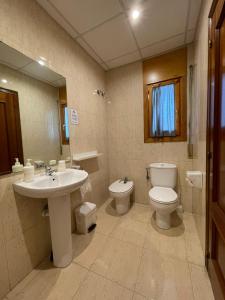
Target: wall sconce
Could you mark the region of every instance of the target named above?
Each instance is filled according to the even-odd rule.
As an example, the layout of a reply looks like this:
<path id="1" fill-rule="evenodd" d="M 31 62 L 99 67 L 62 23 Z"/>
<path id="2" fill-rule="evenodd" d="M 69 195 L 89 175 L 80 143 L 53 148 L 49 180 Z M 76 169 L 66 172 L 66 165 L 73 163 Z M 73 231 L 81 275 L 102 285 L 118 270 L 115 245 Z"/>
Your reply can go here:
<path id="1" fill-rule="evenodd" d="M 110 102 L 109 97 L 106 96 L 106 92 L 104 90 L 96 89 L 98 90 L 94 90 L 93 95 L 97 95 L 103 97 L 106 101 L 107 99 L 107 103 L 110 104 L 111 104 L 111 100 Z"/>
<path id="2" fill-rule="evenodd" d="M 104 99 L 105 94 L 105 91 L 98 89 L 96 90 L 94 90 L 93 94 L 95 95 L 102 96 Z"/>

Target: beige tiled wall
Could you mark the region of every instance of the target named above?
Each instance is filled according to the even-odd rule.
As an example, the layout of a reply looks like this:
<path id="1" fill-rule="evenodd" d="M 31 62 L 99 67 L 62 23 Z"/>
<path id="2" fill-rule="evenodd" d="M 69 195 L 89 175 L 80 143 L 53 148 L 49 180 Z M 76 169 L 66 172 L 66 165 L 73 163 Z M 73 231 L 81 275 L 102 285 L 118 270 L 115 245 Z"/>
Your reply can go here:
<path id="1" fill-rule="evenodd" d="M 192 160 L 188 159 L 187 154 L 187 142 L 161 143 L 144 143 L 143 98 L 143 87 L 142 66 L 142 62 L 138 62 L 112 70 L 107 73 L 107 90 L 111 103 L 108 107 L 108 140 L 109 158 L 110 182 L 122 177 L 127 176 L 135 182 L 135 201 L 148 204 L 148 192 L 150 188 L 150 182 L 146 180 L 146 172 L 145 168 L 152 162 L 168 162 L 175 163 L 178 167 L 178 182 L 177 189 L 180 197 L 179 197 L 185 211 L 192 212 L 192 190 L 187 185 L 185 181 L 185 170 L 192 170 Z"/>
<path id="2" fill-rule="evenodd" d="M 93 150 L 97 150 L 103 154 L 100 159 L 87 164 L 85 168 L 90 172 L 90 176 L 93 183 L 93 190 L 91 200 L 99 204 L 107 197 L 108 173 L 107 143 L 106 138 L 107 131 L 106 120 L 106 105 L 102 98 L 93 95 L 93 90 L 105 88 L 105 73 L 73 40 L 61 27 L 57 25 L 41 7 L 33 0 L 0 0 L 0 40 L 31 58 L 35 60 L 41 55 L 48 60 L 50 68 L 65 77 L 67 82 L 68 105 L 78 110 L 80 124 L 75 127 L 71 125 L 71 153 Z M 47 200 L 40 201 L 20 197 L 13 192 L 12 184 L 18 177 L 9 175 L 0 178 L 0 295 L 0 299 L 21 280 L 49 253 L 50 247 L 49 225 L 48 220 L 41 218 L 41 211 Z M 75 193 L 74 197 L 79 195 Z"/>
<path id="3" fill-rule="evenodd" d="M 196 94 L 196 98 L 199 115 L 198 116 L 198 126 L 195 133 L 197 142 L 194 146 L 196 149 L 197 156 L 193 160 L 193 169 L 202 171 L 204 175 L 204 183 L 202 191 L 193 188 L 193 212 L 195 215 L 195 219 L 198 230 L 199 235 L 203 249 L 204 249 L 205 245 L 205 228 L 206 204 L 205 183 L 206 161 L 206 130 L 207 108 L 207 89 L 208 55 L 208 17 L 209 11 L 213 0 L 208 0 L 203 2 L 198 28 L 196 35 L 196 40 L 194 44 L 194 62 L 196 65 L 196 83 L 197 89 Z"/>
<path id="4" fill-rule="evenodd" d="M 46 162 L 52 159 L 60 160 L 60 147 L 58 107 L 58 89 L 49 85 L 27 76 L 17 71 L 0 64 L 0 73 L 3 78 L 7 78 L 8 82 L 5 84 L 1 84 L 1 86 L 18 92 L 21 125 L 23 149 L 24 159 L 29 158 L 33 160 L 42 160 Z M 46 151 L 46 146 L 48 147 L 48 151 Z"/>

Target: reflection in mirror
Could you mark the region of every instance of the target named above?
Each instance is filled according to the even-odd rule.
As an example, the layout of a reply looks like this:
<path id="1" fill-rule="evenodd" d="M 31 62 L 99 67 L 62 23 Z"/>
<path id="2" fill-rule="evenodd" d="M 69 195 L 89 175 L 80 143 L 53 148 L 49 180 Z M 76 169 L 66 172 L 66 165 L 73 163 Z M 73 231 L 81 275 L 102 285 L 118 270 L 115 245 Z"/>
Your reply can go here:
<path id="1" fill-rule="evenodd" d="M 6 174 L 11 172 L 16 157 L 18 157 L 22 163 L 28 158 L 34 161 L 44 161 L 47 165 L 50 160 L 65 159 L 70 156 L 69 147 L 69 129 L 66 87 L 66 81 L 64 77 L 54 72 L 47 67 L 47 61 L 43 58 L 34 61 L 12 48 L 0 42 L 0 146 L 0 174 Z"/>

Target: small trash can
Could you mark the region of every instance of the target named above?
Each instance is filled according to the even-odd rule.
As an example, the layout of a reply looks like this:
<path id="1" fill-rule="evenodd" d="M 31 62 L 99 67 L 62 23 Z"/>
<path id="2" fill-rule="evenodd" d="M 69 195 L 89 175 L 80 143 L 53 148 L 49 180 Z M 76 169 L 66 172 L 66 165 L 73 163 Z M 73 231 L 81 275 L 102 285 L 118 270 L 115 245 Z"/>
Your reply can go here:
<path id="1" fill-rule="evenodd" d="M 97 215 L 96 210 L 97 212 L 96 205 L 96 204 L 88 202 L 84 202 L 82 205 L 75 209 L 75 214 L 77 229 L 78 233 L 85 234 L 92 231 L 96 226 Z"/>

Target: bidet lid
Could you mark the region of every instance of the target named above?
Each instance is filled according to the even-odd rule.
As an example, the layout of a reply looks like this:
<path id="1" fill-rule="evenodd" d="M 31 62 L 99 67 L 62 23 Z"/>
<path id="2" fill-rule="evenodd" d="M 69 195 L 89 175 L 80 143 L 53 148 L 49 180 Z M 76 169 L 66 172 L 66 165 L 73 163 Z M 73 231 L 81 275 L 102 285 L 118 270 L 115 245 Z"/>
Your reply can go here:
<path id="1" fill-rule="evenodd" d="M 149 191 L 149 195 L 152 200 L 156 202 L 158 202 L 164 204 L 168 204 L 175 203 L 177 200 L 177 194 L 172 188 L 162 187 L 154 187 Z"/>
<path id="2" fill-rule="evenodd" d="M 116 180 L 118 181 L 116 181 L 109 186 L 109 191 L 116 193 L 121 193 L 126 192 L 133 188 L 133 181 L 127 181 L 125 184 L 124 181 Z"/>

